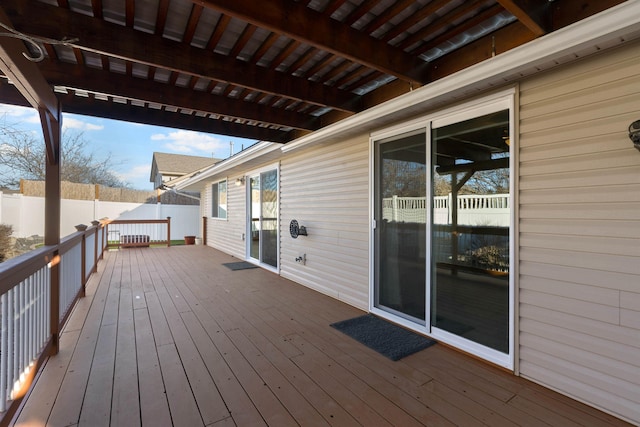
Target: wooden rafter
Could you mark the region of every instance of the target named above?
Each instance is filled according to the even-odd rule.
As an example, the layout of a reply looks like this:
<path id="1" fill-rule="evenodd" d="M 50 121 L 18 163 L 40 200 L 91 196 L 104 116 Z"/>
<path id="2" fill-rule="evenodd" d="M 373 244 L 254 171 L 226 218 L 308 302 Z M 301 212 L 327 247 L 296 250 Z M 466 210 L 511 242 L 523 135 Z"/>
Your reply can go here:
<path id="1" fill-rule="evenodd" d="M 240 137 L 255 140 L 262 140 L 283 143 L 289 141 L 288 132 L 265 127 L 246 125 L 229 121 L 219 120 L 208 117 L 203 117 L 164 110 L 160 110 L 110 102 L 98 102 L 92 103 L 85 98 L 69 95 L 60 97 L 65 112 L 96 117 L 110 117 L 111 119 L 165 127 L 169 125 L 173 128 Z"/>
<path id="2" fill-rule="evenodd" d="M 382 39 L 384 41 L 389 41 L 396 37 L 413 26 L 432 15 L 446 4 L 449 0 L 435 0 L 430 2 L 405 20 L 400 24 L 386 33 Z"/>
<path id="3" fill-rule="evenodd" d="M 270 33 L 260 46 L 254 53 L 251 59 L 252 62 L 258 62 L 272 47 L 281 35 L 274 33 Z"/>
<path id="4" fill-rule="evenodd" d="M 278 109 L 269 109 L 253 102 L 246 102 L 236 99 L 230 99 L 220 95 L 215 95 L 202 91 L 196 91 L 171 85 L 85 67 L 80 68 L 69 64 L 48 62 L 41 65 L 42 73 L 51 84 L 60 86 L 109 95 L 118 95 L 113 92 L 113 88 L 128 87 L 127 94 L 129 98 L 157 104 L 167 104 L 167 99 L 171 100 L 170 105 L 184 109 L 192 109 L 212 114 L 226 114 L 230 116 L 269 123 L 276 125 L 301 129 L 314 130 L 318 128 L 317 120 L 308 116 Z M 229 85 L 228 91 L 233 90 L 235 86 Z"/>
<path id="5" fill-rule="evenodd" d="M 350 13 L 343 22 L 345 24 L 351 26 L 377 5 L 381 0 L 370 0 L 363 2 Z"/>
<path id="6" fill-rule="evenodd" d="M 221 15 L 216 24 L 207 44 L 207 50 L 214 50 L 218 44 L 231 20 L 231 17 L 224 15 Z"/>
<path id="7" fill-rule="evenodd" d="M 542 2 L 534 0 L 497 0 L 502 6 L 512 14 L 536 36 L 541 36 L 548 32 L 549 27 L 550 27 L 548 19 L 546 19 L 545 12 L 551 3 L 547 2 Z"/>
<path id="8" fill-rule="evenodd" d="M 164 31 L 165 26 L 168 13 L 169 5 L 169 0 L 160 0 L 158 7 L 157 18 L 156 16 L 155 35 L 161 35 Z"/>
<path id="9" fill-rule="evenodd" d="M 459 33 L 461 28 L 469 28 L 468 22 L 472 25 L 476 25 L 476 23 L 486 19 L 489 15 L 487 10 L 478 13 L 478 9 L 473 8 L 483 0 L 475 0 L 465 3 L 453 9 L 439 19 L 427 25 L 410 35 L 404 38 L 398 45 L 398 47 L 405 49 L 425 40 L 429 40 L 425 44 L 434 44 L 432 34 L 437 34 L 439 30 L 446 26 L 452 27 L 451 22 L 458 22 L 466 16 L 471 16 L 464 21 L 465 25 L 461 24 L 449 29 L 446 33 L 440 33 L 438 38 L 442 38 L 449 39 L 452 30 Z M 491 9 L 491 16 L 495 15 L 503 11 L 502 7 L 496 4 Z"/>
<path id="10" fill-rule="evenodd" d="M 244 48 L 257 29 L 254 25 L 248 24 L 244 29 L 241 35 L 228 55 L 232 57 L 237 57 Z"/>
<path id="11" fill-rule="evenodd" d="M 173 72 L 222 81 L 244 87 L 347 111 L 353 111 L 351 106 L 354 100 L 353 94 L 304 79 L 289 76 L 232 58 L 142 32 L 31 0 L 24 1 L 6 0 L 9 5 L 7 11 L 11 19 L 20 31 L 54 39 L 61 39 L 65 37 L 78 37 L 80 41 L 72 45 L 84 50 L 160 68 L 164 68 Z M 27 7 L 18 7 L 26 3 Z M 138 47 L 145 46 L 145 50 Z"/>
<path id="12" fill-rule="evenodd" d="M 495 5 L 473 16 L 446 32 L 428 40 L 426 43 L 422 43 L 412 50 L 413 54 L 419 55 L 445 42 L 452 37 L 459 35 L 483 22 L 487 19 L 496 15 L 502 10 L 499 5 Z M 451 11 L 457 16 L 463 16 L 468 9 L 464 8 L 461 10 Z M 419 37 L 416 39 L 404 41 L 403 46 L 410 41 L 412 44 L 424 37 Z M 433 30 L 436 30 L 442 24 L 436 23 L 434 26 Z M 432 32 L 432 28 L 429 28 L 424 31 Z"/>
<path id="13" fill-rule="evenodd" d="M 397 3 L 393 5 L 388 8 L 382 13 L 363 27 L 362 31 L 371 34 L 383 25 L 400 13 L 412 5 L 415 4 L 415 0 L 402 0 Z"/>
<path id="14" fill-rule="evenodd" d="M 419 83 L 425 80 L 426 68 L 423 62 L 404 52 L 341 23 L 292 0 L 283 0 L 271 2 L 257 2 L 253 0 L 197 0 L 205 6 L 277 33 L 283 34 L 331 53 L 395 76 L 404 80 Z"/>
<path id="15" fill-rule="evenodd" d="M 189 44 L 190 44 L 194 36 L 198 23 L 203 11 L 203 7 L 197 4 L 194 4 L 191 11 L 184 36 L 183 37 L 183 42 Z"/>
<path id="16" fill-rule="evenodd" d="M 103 17 L 103 11 L 102 0 L 92 0 L 91 2 L 92 6 L 93 16 L 97 18 L 102 19 Z"/>

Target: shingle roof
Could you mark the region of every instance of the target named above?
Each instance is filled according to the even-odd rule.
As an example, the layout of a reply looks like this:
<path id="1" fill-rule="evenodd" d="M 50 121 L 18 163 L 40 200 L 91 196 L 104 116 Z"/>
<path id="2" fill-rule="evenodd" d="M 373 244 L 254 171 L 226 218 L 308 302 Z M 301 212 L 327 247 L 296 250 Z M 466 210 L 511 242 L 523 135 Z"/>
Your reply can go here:
<path id="1" fill-rule="evenodd" d="M 205 157 L 155 152 L 153 154 L 151 177 L 153 183 L 155 174 L 158 172 L 165 175 L 169 174 L 174 175 L 183 175 L 212 165 L 222 160 L 222 159 L 210 157 Z"/>

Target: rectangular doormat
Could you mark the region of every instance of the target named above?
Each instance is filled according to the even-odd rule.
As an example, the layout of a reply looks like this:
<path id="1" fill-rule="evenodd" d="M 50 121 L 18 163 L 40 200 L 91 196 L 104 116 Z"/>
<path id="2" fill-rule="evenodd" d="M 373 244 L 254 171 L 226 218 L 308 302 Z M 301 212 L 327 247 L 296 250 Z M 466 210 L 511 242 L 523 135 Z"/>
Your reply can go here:
<path id="1" fill-rule="evenodd" d="M 258 268 L 258 266 L 254 264 L 247 262 L 243 261 L 241 262 L 223 263 L 224 266 L 234 271 L 239 270 L 243 270 L 247 269 Z"/>
<path id="2" fill-rule="evenodd" d="M 420 335 L 370 314 L 334 323 L 329 325 L 390 359 L 396 361 L 435 344 L 435 341 L 426 338 Z"/>

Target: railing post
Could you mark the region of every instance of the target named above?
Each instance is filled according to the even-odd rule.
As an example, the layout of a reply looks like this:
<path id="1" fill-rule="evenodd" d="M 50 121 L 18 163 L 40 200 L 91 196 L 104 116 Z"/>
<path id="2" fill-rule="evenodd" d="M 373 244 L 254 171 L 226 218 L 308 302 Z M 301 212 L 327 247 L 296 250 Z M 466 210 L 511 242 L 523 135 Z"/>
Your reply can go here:
<path id="1" fill-rule="evenodd" d="M 80 297 L 86 297 L 86 281 L 87 283 L 86 276 L 86 236 L 83 231 L 81 243 L 81 288 Z"/>
<path id="2" fill-rule="evenodd" d="M 171 217 L 167 217 L 167 246 L 170 247 L 171 245 L 171 235 L 170 231 L 171 227 Z"/>
<path id="3" fill-rule="evenodd" d="M 207 217 L 205 216 L 202 217 L 203 222 L 202 243 L 205 247 L 207 244 Z"/>
<path id="4" fill-rule="evenodd" d="M 50 262 L 50 323 L 51 345 L 51 350 L 50 355 L 56 355 L 59 350 L 59 340 L 60 318 L 59 310 L 60 300 L 60 260 L 61 258 L 57 249 L 53 254 L 52 260 Z"/>
<path id="5" fill-rule="evenodd" d="M 94 226 L 96 227 L 94 233 L 94 262 L 92 268 L 92 274 L 96 272 L 97 272 L 98 257 L 98 253 L 99 235 L 100 229 L 99 225 Z"/>

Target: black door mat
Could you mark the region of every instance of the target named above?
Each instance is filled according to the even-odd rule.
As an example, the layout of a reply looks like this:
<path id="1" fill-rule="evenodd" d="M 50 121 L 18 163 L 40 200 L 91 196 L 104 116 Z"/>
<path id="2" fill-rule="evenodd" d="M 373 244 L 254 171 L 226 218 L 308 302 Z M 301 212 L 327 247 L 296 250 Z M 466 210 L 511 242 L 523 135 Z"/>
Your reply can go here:
<path id="1" fill-rule="evenodd" d="M 435 341 L 426 338 L 413 332 L 370 314 L 334 323 L 329 326 L 331 326 L 390 359 L 396 361 L 433 345 Z"/>
<path id="2" fill-rule="evenodd" d="M 247 262 L 241 262 L 223 263 L 224 266 L 234 271 L 239 270 L 243 270 L 247 269 L 258 268 L 258 266 L 254 264 Z"/>

